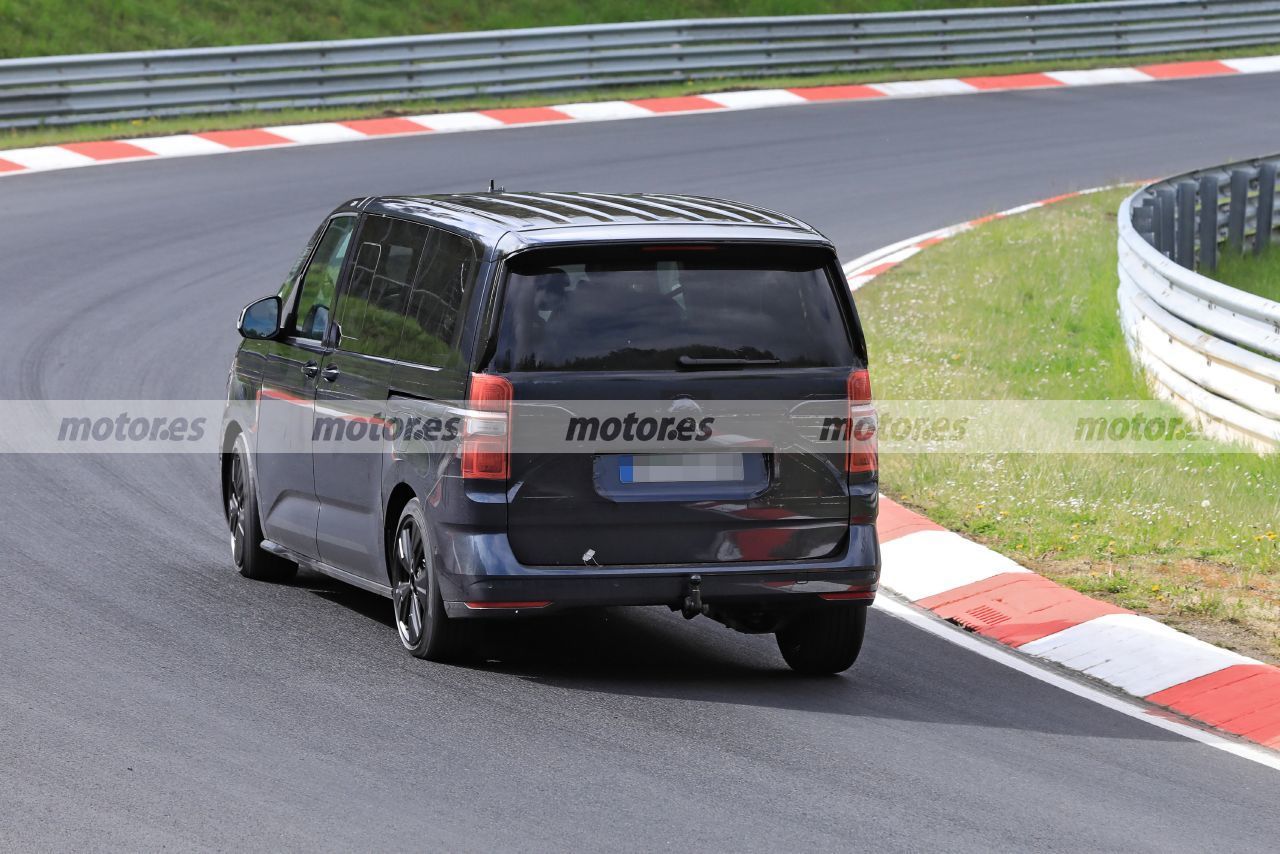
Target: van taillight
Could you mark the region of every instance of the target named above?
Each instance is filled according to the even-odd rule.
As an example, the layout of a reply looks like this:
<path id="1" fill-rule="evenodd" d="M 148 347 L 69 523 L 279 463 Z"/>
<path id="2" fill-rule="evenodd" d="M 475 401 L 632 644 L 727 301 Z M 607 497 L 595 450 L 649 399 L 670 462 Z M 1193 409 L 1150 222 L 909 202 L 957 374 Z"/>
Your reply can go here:
<path id="1" fill-rule="evenodd" d="M 877 415 L 872 402 L 872 392 L 869 371 L 865 369 L 852 371 L 847 380 L 847 393 L 850 421 L 848 450 L 846 456 L 846 471 L 850 473 L 875 473 L 878 468 Z"/>
<path id="2" fill-rule="evenodd" d="M 506 480 L 510 473 L 510 413 L 513 394 L 511 383 L 503 377 L 472 373 L 467 403 L 468 414 L 464 421 L 461 438 L 462 477 L 470 479 Z"/>

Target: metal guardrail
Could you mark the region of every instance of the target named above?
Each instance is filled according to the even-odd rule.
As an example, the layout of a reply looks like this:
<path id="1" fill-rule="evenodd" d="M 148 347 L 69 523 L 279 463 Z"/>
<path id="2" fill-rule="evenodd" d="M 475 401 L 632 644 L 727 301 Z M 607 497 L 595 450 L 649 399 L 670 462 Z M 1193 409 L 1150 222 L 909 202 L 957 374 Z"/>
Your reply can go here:
<path id="1" fill-rule="evenodd" d="M 759 76 L 1135 55 L 1280 42 L 1280 0 L 1141 0 L 1041 6 L 819 16 L 686 20 L 527 29 L 423 36 L 0 60 L 0 128 L 260 109 L 389 102 Z"/>
<path id="2" fill-rule="evenodd" d="M 1264 252 L 1273 241 L 1273 230 L 1280 222 L 1276 214 L 1278 156 L 1180 175 L 1145 187 L 1124 200 L 1119 211 L 1119 299 L 1122 324 L 1131 353 L 1144 369 L 1156 392 L 1194 414 L 1210 434 L 1261 450 L 1280 450 L 1280 304 L 1220 283 L 1194 270 L 1213 271 L 1222 252 Z"/>

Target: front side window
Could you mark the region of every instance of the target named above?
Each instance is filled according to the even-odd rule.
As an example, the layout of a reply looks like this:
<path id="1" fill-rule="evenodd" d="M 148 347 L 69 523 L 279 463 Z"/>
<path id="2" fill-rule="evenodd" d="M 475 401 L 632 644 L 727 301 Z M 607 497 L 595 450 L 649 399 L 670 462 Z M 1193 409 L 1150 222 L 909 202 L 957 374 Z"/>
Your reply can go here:
<path id="1" fill-rule="evenodd" d="M 339 278 L 350 244 L 356 216 L 343 216 L 330 220 L 303 277 L 292 332 L 297 337 L 318 340 L 322 339 L 327 328 Z"/>
<path id="2" fill-rule="evenodd" d="M 350 352 L 383 357 L 394 357 L 401 338 L 412 324 L 403 314 L 415 274 L 422 259 L 431 229 L 427 226 L 383 216 L 368 215 L 360 229 L 353 268 L 349 284 L 339 299 L 336 318 L 341 335 L 339 347 Z"/>

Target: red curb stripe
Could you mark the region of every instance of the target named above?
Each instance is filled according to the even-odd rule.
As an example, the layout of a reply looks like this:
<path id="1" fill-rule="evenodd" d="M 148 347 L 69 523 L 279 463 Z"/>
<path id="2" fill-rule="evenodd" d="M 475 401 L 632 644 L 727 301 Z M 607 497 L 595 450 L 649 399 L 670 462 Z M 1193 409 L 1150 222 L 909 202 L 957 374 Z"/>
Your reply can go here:
<path id="1" fill-rule="evenodd" d="M 1078 192 L 1071 192 L 1040 200 L 1037 204 L 1044 205 L 1049 205 L 1076 197 L 1081 194 Z"/>
<path id="2" fill-rule="evenodd" d="M 948 237 L 940 236 L 934 236 L 926 239 L 915 245 L 917 249 L 923 249 L 945 241 Z"/>
<path id="3" fill-rule="evenodd" d="M 482 114 L 488 116 L 508 125 L 567 120 L 573 118 L 567 114 L 548 107 L 531 107 L 527 108 L 507 108 L 478 111 Z"/>
<path id="4" fill-rule="evenodd" d="M 1017 647 L 1107 614 L 1127 614 L 1133 612 L 1091 598 L 1033 573 L 1004 573 L 920 600 L 916 604 L 933 611 L 942 617 L 1004 644 Z"/>
<path id="5" fill-rule="evenodd" d="M 959 79 L 963 82 L 969 84 L 979 89 L 989 91 L 1047 87 L 1057 87 L 1067 85 L 1060 81 L 1041 73 L 1028 73 L 1008 75 L 968 77 Z"/>
<path id="6" fill-rule="evenodd" d="M 943 527 L 889 499 L 881 497 L 879 503 L 879 511 L 876 525 L 879 539 L 882 544 L 920 531 L 944 531 Z"/>
<path id="7" fill-rule="evenodd" d="M 683 112 L 726 109 L 722 105 L 700 96 L 675 96 L 671 97 L 647 98 L 628 101 L 633 105 L 638 106 L 656 113 Z"/>
<path id="8" fill-rule="evenodd" d="M 1137 70 L 1159 79 L 1171 79 L 1239 73 L 1234 69 L 1218 61 L 1196 61 L 1190 62 L 1173 63 L 1138 66 Z"/>
<path id="9" fill-rule="evenodd" d="M 898 262 L 895 261 L 891 262 L 885 262 L 856 273 L 856 275 L 863 276 L 877 276 L 896 266 Z"/>
<path id="10" fill-rule="evenodd" d="M 366 135 L 373 136 L 408 133 L 427 133 L 429 129 L 407 119 L 394 117 L 390 118 L 368 119 L 339 122 L 339 124 Z"/>
<path id="11" fill-rule="evenodd" d="M 1263 664 L 1239 664 L 1188 681 L 1148 696 L 1148 700 L 1198 718 L 1218 724 L 1258 709 L 1280 704 L 1280 669 Z"/>
<path id="12" fill-rule="evenodd" d="M 1262 664 L 1232 666 L 1150 695 L 1146 699 L 1221 729 L 1270 747 L 1280 748 L 1280 669 Z"/>
<path id="13" fill-rule="evenodd" d="M 832 85 L 834 86 L 803 87 L 786 89 L 791 93 L 810 101 L 847 100 L 852 100 L 887 97 L 886 93 L 880 91 L 869 86 L 859 85 Z"/>
<path id="14" fill-rule="evenodd" d="M 26 167 L 6 160 L 0 159 L 0 173 L 6 172 L 25 171 Z"/>
<path id="15" fill-rule="evenodd" d="M 155 153 L 124 141 L 98 141 L 96 142 L 69 143 L 58 146 L 64 149 L 86 156 L 98 161 L 105 161 L 145 157 L 156 157 Z"/>
<path id="16" fill-rule="evenodd" d="M 998 219 L 1004 218 L 1005 214 L 999 212 L 972 220 L 967 224 L 974 227 L 991 222 Z"/>
<path id="17" fill-rule="evenodd" d="M 292 141 L 262 129 L 248 129 L 244 130 L 217 131 L 198 133 L 193 135 L 231 148 L 246 148 L 250 147 L 292 144 Z"/>

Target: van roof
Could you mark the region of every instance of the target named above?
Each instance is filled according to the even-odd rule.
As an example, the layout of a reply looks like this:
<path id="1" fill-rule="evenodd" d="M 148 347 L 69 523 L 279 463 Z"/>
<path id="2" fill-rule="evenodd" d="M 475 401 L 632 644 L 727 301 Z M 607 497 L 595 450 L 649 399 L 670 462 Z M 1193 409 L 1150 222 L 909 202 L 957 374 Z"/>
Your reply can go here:
<path id="1" fill-rule="evenodd" d="M 624 194 L 581 192 L 530 192 L 498 191 L 490 192 L 368 198 L 352 204 L 364 210 L 457 227 L 492 244 L 513 231 L 521 245 L 605 238 L 634 239 L 685 236 L 695 239 L 714 239 L 718 236 L 733 239 L 794 239 L 827 242 L 821 234 L 800 220 L 761 207 L 716 198 L 673 194 Z M 608 235 L 591 233 L 607 227 Z"/>

